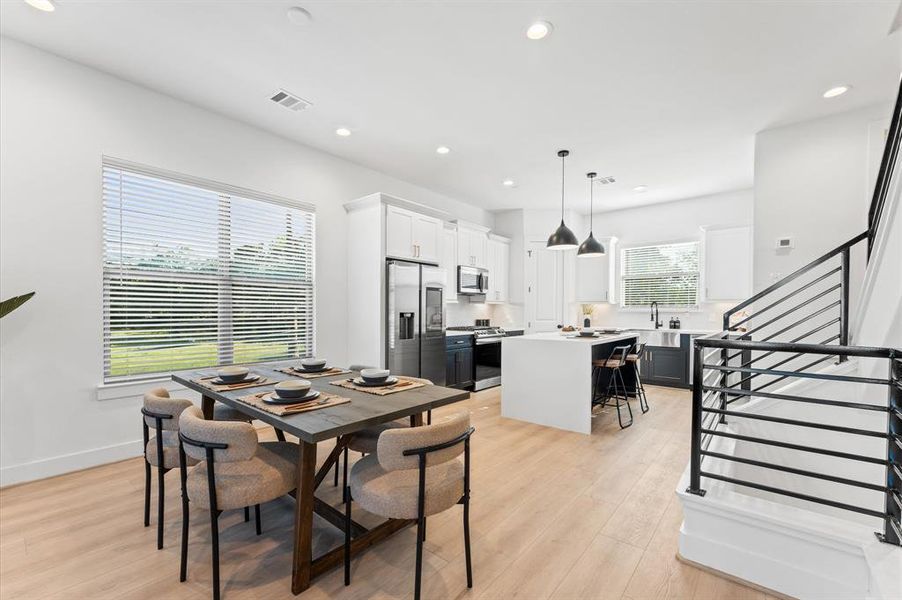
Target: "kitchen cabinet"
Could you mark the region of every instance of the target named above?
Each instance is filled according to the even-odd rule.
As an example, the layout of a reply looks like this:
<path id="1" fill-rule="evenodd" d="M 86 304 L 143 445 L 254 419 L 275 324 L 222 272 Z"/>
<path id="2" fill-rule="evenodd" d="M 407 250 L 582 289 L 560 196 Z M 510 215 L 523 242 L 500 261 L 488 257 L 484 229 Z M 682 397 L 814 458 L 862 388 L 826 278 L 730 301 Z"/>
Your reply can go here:
<path id="1" fill-rule="evenodd" d="M 439 262 L 439 266 L 446 270 L 445 302 L 458 302 L 457 291 L 458 287 L 457 282 L 457 268 L 458 264 L 457 257 L 457 232 L 456 228 L 444 227 L 442 233 L 443 237 L 442 248 L 442 258 Z"/>
<path id="2" fill-rule="evenodd" d="M 459 336 L 446 336 L 446 386 L 463 389 L 472 387 L 474 383 L 474 338 L 468 334 Z"/>
<path id="3" fill-rule="evenodd" d="M 486 303 L 504 303 L 508 301 L 509 295 L 510 251 L 510 239 L 490 234 L 487 243 L 487 264 L 489 283 Z"/>
<path id="4" fill-rule="evenodd" d="M 588 303 L 617 303 L 616 286 L 616 253 L 617 237 L 602 237 L 597 239 L 605 247 L 606 255 L 597 257 L 574 257 L 576 282 L 575 298 L 577 302 Z"/>
<path id="5" fill-rule="evenodd" d="M 385 254 L 390 257 L 427 262 L 439 262 L 443 235 L 443 224 L 439 219 L 429 216 L 419 214 L 399 207 L 388 205 L 386 209 L 385 221 L 386 225 Z"/>
<path id="6" fill-rule="evenodd" d="M 647 346 L 640 362 L 640 373 L 643 383 L 675 387 L 689 387 L 689 346 L 690 336 L 683 333 L 680 337 L 680 343 L 679 347 L 663 346 Z"/>
<path id="7" fill-rule="evenodd" d="M 458 222 L 457 238 L 458 246 L 458 264 L 483 268 L 488 268 L 487 263 L 487 229 L 476 226 L 466 225 Z"/>
<path id="8" fill-rule="evenodd" d="M 704 301 L 733 301 L 744 300 L 752 295 L 751 283 L 752 277 L 752 247 L 751 228 L 747 226 L 739 227 L 718 227 L 704 228 L 704 269 L 703 273 L 704 283 Z"/>

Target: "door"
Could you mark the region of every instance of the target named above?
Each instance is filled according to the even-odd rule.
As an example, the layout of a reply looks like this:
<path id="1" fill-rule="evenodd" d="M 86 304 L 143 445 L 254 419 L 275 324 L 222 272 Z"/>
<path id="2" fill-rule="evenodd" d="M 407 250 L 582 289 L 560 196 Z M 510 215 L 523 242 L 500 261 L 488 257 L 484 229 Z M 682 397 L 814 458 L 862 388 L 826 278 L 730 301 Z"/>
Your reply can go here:
<path id="1" fill-rule="evenodd" d="M 442 222 L 438 219 L 422 215 L 415 214 L 413 220 L 413 240 L 415 257 L 419 260 L 438 263 L 441 257 L 442 238 L 444 229 Z"/>
<path id="2" fill-rule="evenodd" d="M 528 247 L 527 256 L 527 295 L 526 299 L 527 331 L 532 332 L 555 331 L 559 325 L 563 323 L 563 303 L 565 291 L 563 281 L 563 252 L 547 250 L 545 242 L 531 242 Z"/>
<path id="3" fill-rule="evenodd" d="M 472 347 L 456 351 L 457 361 L 457 365 L 458 385 L 462 388 L 471 387 L 474 383 L 474 366 L 473 357 L 474 351 Z"/>
<path id="4" fill-rule="evenodd" d="M 386 256 L 398 258 L 410 259 L 415 258 L 413 234 L 414 230 L 414 213 L 392 206 L 386 206 Z"/>
<path id="5" fill-rule="evenodd" d="M 445 274 L 444 269 L 433 267 L 422 267 L 421 313 L 423 320 L 421 328 L 420 366 L 419 377 L 428 379 L 437 385 L 444 385 L 446 368 L 444 291 Z"/>
<path id="6" fill-rule="evenodd" d="M 395 261 L 388 261 L 386 283 L 387 287 L 386 350 L 387 367 L 393 374 L 420 377 L 420 265 Z"/>

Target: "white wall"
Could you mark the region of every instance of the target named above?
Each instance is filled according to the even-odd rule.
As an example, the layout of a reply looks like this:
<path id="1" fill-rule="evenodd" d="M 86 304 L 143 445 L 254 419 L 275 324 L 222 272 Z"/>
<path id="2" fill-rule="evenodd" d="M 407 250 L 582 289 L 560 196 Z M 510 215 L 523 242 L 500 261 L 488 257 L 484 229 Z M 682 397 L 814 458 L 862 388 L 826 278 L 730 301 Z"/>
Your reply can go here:
<path id="1" fill-rule="evenodd" d="M 754 289 L 758 291 L 865 230 L 869 203 L 873 192 L 875 164 L 879 164 L 883 144 L 880 138 L 891 110 L 890 106 L 874 106 L 837 115 L 763 131 L 756 135 L 755 155 L 754 260 Z M 859 252 L 854 256 L 852 290 L 859 289 L 864 268 L 864 254 Z M 791 250 L 775 250 L 775 239 L 782 236 L 792 236 L 795 247 Z"/>
<path id="2" fill-rule="evenodd" d="M 98 386 L 102 381 L 101 244 L 101 158 L 103 154 L 309 202 L 317 206 L 317 353 L 341 364 L 346 358 L 346 229 L 343 202 L 379 191 L 433 206 L 470 221 L 491 226 L 491 213 L 284 139 L 3 37 L 0 44 L 0 295 L 7 297 L 37 289 L 35 299 L 2 321 L 0 345 L 0 484 L 37 478 L 140 454 L 137 389 L 101 389 L 98 401 Z"/>

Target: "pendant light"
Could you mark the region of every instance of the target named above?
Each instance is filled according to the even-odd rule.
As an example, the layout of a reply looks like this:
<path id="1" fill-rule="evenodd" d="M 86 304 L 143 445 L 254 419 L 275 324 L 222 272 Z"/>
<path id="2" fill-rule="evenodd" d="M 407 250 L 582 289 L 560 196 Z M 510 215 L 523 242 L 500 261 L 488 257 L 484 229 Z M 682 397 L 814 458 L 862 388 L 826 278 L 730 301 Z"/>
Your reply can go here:
<path id="1" fill-rule="evenodd" d="M 562 216 L 560 225 L 548 239 L 546 246 L 548 250 L 567 250 L 577 248 L 579 244 L 578 240 L 571 230 L 564 224 L 564 160 L 569 154 L 569 150 L 561 150 L 556 154 L 561 158 L 562 168 L 561 196 Z"/>
<path id="2" fill-rule="evenodd" d="M 595 257 L 605 255 L 605 249 L 603 245 L 594 238 L 593 231 L 594 180 L 597 174 L 593 171 L 586 174 L 589 181 L 590 199 L 590 231 L 586 240 L 580 246 L 577 255 L 582 258 L 587 257 Z"/>

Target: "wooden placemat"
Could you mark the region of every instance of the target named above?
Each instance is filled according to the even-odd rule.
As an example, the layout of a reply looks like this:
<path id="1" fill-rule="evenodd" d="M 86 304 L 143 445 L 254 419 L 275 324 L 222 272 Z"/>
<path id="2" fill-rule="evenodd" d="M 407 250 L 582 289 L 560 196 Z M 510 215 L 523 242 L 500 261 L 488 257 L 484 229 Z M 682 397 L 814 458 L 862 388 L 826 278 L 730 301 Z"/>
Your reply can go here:
<path id="1" fill-rule="evenodd" d="M 305 379 L 312 379 L 329 376 L 351 373 L 350 370 L 335 367 L 318 372 L 313 372 L 299 371 L 295 370 L 291 367 L 276 368 L 276 371 L 298 377 L 301 377 Z"/>
<path id="2" fill-rule="evenodd" d="M 320 392 L 320 396 L 311 401 L 296 404 L 284 405 L 277 405 L 264 402 L 264 399 L 276 393 L 270 390 L 269 392 L 262 392 L 237 398 L 240 401 L 246 403 L 266 412 L 279 416 L 283 416 L 316 410 L 352 402 L 349 398 L 342 397 L 324 392 Z"/>
<path id="3" fill-rule="evenodd" d="M 214 375 L 193 380 L 193 382 L 212 391 L 221 392 L 237 390 L 247 388 L 255 387 L 272 383 L 273 380 L 262 375 L 257 379 L 253 381 L 234 384 L 213 384 L 212 380 L 217 379 L 219 375 Z"/>
<path id="4" fill-rule="evenodd" d="M 413 390 L 425 386 L 424 383 L 407 379 L 402 376 L 397 376 L 399 382 L 391 386 L 377 387 L 359 386 L 349 379 L 344 379 L 337 381 L 330 382 L 330 384 L 349 389 L 380 396 L 385 396 L 397 392 Z"/>

